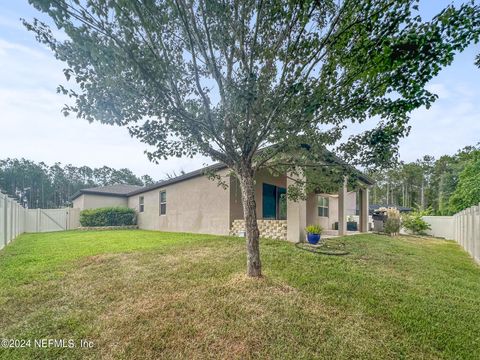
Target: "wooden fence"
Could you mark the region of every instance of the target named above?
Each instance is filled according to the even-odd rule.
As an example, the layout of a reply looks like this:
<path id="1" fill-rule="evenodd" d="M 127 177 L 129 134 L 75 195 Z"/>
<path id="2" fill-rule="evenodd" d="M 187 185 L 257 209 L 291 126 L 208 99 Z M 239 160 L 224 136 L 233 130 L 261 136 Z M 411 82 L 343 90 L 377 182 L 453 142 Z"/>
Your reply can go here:
<path id="1" fill-rule="evenodd" d="M 10 198 L 6 195 L 0 193 L 0 250 L 19 235 L 25 232 L 40 232 L 61 231 L 79 228 L 79 209 L 66 208 L 58 209 L 25 209 L 18 203 L 14 199 Z"/>

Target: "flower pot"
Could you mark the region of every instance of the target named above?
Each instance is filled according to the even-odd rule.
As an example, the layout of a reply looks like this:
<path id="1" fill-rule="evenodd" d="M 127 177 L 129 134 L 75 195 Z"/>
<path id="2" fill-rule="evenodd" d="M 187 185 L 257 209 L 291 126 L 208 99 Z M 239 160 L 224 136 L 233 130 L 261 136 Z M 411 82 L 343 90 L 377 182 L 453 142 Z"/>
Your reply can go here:
<path id="1" fill-rule="evenodd" d="M 320 240 L 321 235 L 319 234 L 315 234 L 307 233 L 307 239 L 308 243 L 313 244 L 317 244 Z"/>

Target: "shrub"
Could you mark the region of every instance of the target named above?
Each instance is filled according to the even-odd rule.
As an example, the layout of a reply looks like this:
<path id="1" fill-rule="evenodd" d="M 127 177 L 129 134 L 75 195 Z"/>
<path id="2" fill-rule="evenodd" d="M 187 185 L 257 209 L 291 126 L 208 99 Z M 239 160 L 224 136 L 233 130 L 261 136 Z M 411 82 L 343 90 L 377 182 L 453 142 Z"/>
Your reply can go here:
<path id="1" fill-rule="evenodd" d="M 387 218 L 387 219 L 385 222 L 384 229 L 385 233 L 389 234 L 390 236 L 394 236 L 398 234 L 400 230 L 400 219 L 394 218 Z"/>
<path id="2" fill-rule="evenodd" d="M 388 208 L 386 211 L 387 215 L 387 219 L 384 226 L 384 231 L 391 236 L 397 235 L 399 233 L 400 229 L 401 222 L 400 217 L 400 213 L 398 209 L 394 208 Z"/>
<path id="3" fill-rule="evenodd" d="M 424 211 L 417 211 L 410 214 L 404 215 L 402 219 L 402 224 L 404 228 L 408 230 L 414 234 L 424 235 L 426 230 L 431 230 L 431 226 L 421 218 L 428 213 Z"/>
<path id="4" fill-rule="evenodd" d="M 91 209 L 83 210 L 80 214 L 80 221 L 81 225 L 85 227 L 106 226 L 121 226 L 136 225 L 136 213 L 134 209 L 127 208 L 123 207 L 107 207 L 103 208 Z"/>
<path id="5" fill-rule="evenodd" d="M 321 234 L 323 230 L 322 226 L 318 225 L 310 225 L 305 228 L 305 230 L 306 232 L 312 234 Z"/>

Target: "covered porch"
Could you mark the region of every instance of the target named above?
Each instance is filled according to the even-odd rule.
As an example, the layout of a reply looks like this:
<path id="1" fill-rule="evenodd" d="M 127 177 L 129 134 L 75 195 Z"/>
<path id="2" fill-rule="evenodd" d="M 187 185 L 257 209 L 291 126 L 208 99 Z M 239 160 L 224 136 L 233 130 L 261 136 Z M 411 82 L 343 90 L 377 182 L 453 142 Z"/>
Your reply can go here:
<path id="1" fill-rule="evenodd" d="M 369 220 L 369 184 L 363 183 L 359 185 L 358 191 L 348 191 L 346 181 L 336 194 L 316 193 L 308 194 L 306 200 L 299 200 L 295 201 L 287 199 L 287 233 L 286 240 L 293 242 L 304 241 L 306 236 L 305 230 L 306 226 L 313 224 L 317 224 L 322 226 L 324 230 L 322 234 L 325 237 L 329 237 L 351 235 L 361 232 L 368 232 L 369 228 L 368 218 Z M 349 230 L 347 225 L 349 217 L 355 218 L 358 228 Z M 294 180 L 287 179 L 287 187 Z"/>
<path id="2" fill-rule="evenodd" d="M 292 178 L 287 176 L 273 176 L 266 172 L 259 172 L 256 178 L 256 205 L 259 230 L 262 237 L 286 240 L 293 242 L 304 241 L 306 236 L 305 227 L 309 225 L 318 224 L 324 228 L 323 237 L 343 236 L 368 231 L 368 205 L 369 183 L 360 181 L 358 188 L 354 191 L 348 191 L 346 181 L 336 193 L 323 193 L 318 191 L 307 195 L 306 199 L 293 201 L 286 197 L 286 189 L 296 181 Z M 232 183 L 231 192 L 231 212 L 232 216 L 230 234 L 244 236 L 245 227 L 238 188 Z M 354 218 L 357 224 L 356 229 L 348 228 L 347 223 L 349 218 Z"/>

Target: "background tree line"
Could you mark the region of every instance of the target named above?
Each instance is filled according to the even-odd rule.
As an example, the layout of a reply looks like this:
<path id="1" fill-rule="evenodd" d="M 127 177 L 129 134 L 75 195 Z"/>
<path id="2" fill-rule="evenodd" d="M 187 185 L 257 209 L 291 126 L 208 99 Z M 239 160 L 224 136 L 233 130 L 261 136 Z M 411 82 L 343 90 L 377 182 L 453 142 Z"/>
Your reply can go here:
<path id="1" fill-rule="evenodd" d="M 480 143 L 476 146 L 468 146 L 460 150 L 455 155 L 444 155 L 437 159 L 427 154 L 414 162 L 406 163 L 401 161 L 396 167 L 378 171 L 370 171 L 369 175 L 377 182 L 370 193 L 370 202 L 373 204 L 406 206 L 423 210 L 428 209 L 435 215 L 450 215 L 476 204 L 480 203 Z"/>
<path id="2" fill-rule="evenodd" d="M 98 168 L 91 168 L 87 166 L 76 167 L 70 164 L 64 165 L 59 163 L 49 166 L 43 162 L 38 163 L 24 159 L 8 159 L 0 160 L 0 190 L 17 199 L 22 198 L 29 208 L 56 208 L 69 205 L 69 198 L 80 189 L 117 184 L 128 184 L 144 186 L 155 182 L 148 174 L 138 177 L 130 170 L 125 168 L 116 169 L 105 166 Z"/>

